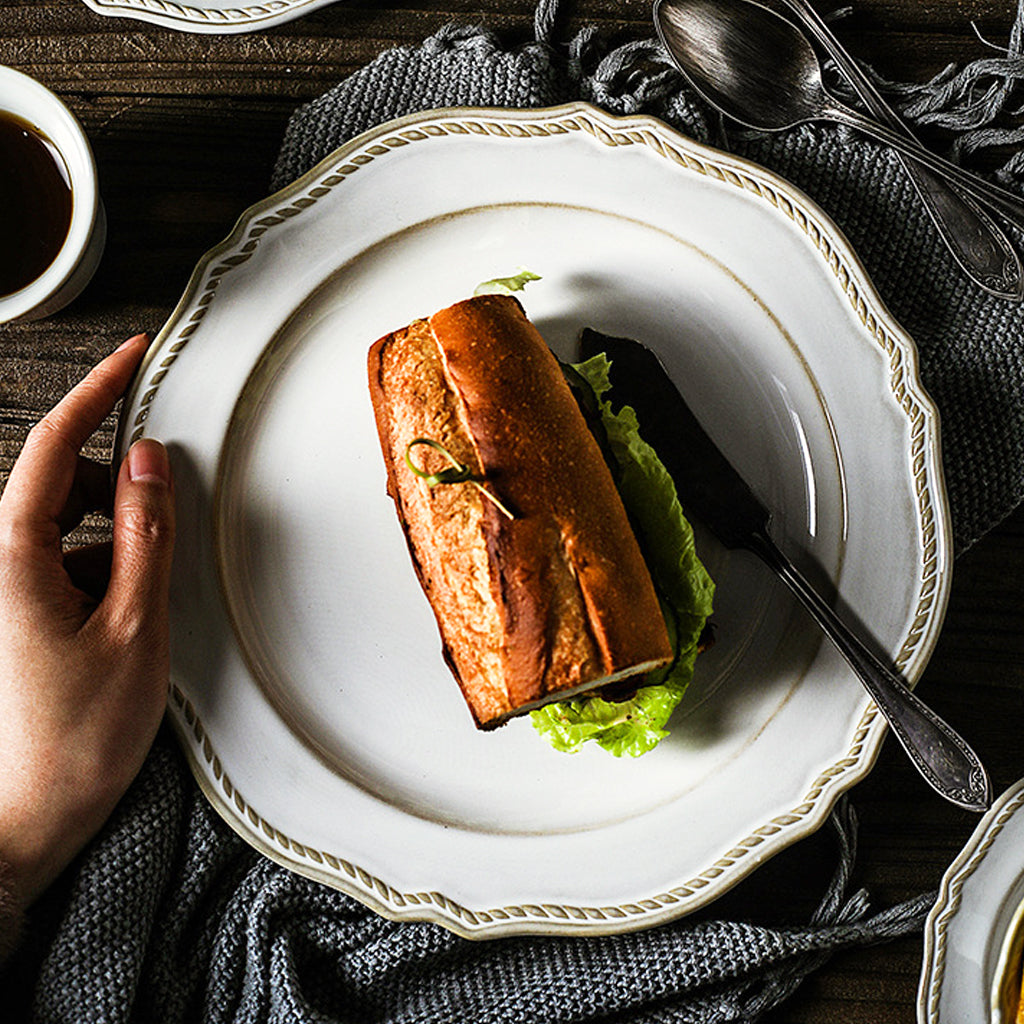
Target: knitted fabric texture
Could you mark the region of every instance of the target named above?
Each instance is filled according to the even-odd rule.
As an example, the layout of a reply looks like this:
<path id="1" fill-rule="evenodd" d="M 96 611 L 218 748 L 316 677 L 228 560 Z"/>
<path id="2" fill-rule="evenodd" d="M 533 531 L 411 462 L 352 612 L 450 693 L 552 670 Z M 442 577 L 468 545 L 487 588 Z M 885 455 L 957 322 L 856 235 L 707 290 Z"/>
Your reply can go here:
<path id="1" fill-rule="evenodd" d="M 845 803 L 830 818 L 838 866 L 817 913 L 803 926 L 773 927 L 700 915 L 647 931 L 603 938 L 519 938 L 470 943 L 435 925 L 388 922 L 345 895 L 279 868 L 251 848 L 220 820 L 199 792 L 173 736 L 163 732 L 136 782 L 96 841 L 32 911 L 21 946 L 0 974 L 5 1019 L 56 1022 L 378 1022 L 390 1024 L 553 1024 L 600 1021 L 604 1024 L 721 1024 L 757 1021 L 836 951 L 919 930 L 933 898 L 930 893 L 883 912 L 870 912 L 865 894 L 848 892 L 855 855 L 855 821 Z M 557 6 L 544 0 L 538 9 L 536 41 L 510 50 L 483 30 L 451 25 L 418 47 L 393 49 L 293 116 L 274 173 L 274 187 L 285 184 L 349 138 L 389 118 L 434 106 L 538 107 L 581 98 L 615 113 L 649 112 L 691 135 L 766 164 L 813 195 L 847 234 L 891 310 L 918 342 L 924 381 L 941 409 L 945 463 L 958 546 L 962 550 L 1015 507 L 1024 491 L 1024 308 L 991 298 L 964 280 L 921 209 L 893 155 L 842 130 L 808 126 L 777 136 L 730 132 L 689 94 L 655 42 L 644 39 L 605 53 L 593 31 L 584 31 L 564 47 L 556 44 Z M 953 129 L 965 156 L 988 144 L 1020 141 L 996 124 L 1024 67 L 1017 28 L 1006 54 L 922 86 L 885 86 L 912 118 Z M 966 101 L 980 94 L 984 109 L 965 118 Z M 1001 175 L 1012 188 L 1019 162 L 1010 159 Z"/>
<path id="2" fill-rule="evenodd" d="M 840 864 L 811 923 L 801 927 L 771 928 L 739 921 L 687 920 L 643 932 L 604 938 L 516 938 L 474 943 L 435 925 L 389 922 L 342 894 L 289 872 L 260 856 L 224 824 L 197 789 L 170 732 L 161 734 L 142 772 L 102 833 L 68 873 L 33 909 L 24 942 L 0 975 L 4 1021 L 97 1022 L 352 1024 L 576 1024 L 592 1020 L 607 1024 L 722 1024 L 753 1021 L 787 997 L 805 976 L 836 951 L 919 930 L 933 899 L 932 893 L 872 916 L 864 892 L 848 892 L 855 851 L 855 822 L 850 808 L 842 803 L 830 819 Z"/>

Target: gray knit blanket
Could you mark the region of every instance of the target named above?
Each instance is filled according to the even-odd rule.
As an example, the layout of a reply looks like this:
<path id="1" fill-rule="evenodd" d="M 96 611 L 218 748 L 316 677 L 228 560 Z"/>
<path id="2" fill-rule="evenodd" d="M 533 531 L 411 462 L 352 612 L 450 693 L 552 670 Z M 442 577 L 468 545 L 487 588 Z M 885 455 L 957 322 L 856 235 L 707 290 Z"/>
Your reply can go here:
<path id="1" fill-rule="evenodd" d="M 893 908 L 872 910 L 864 891 L 850 892 L 856 845 L 854 813 L 843 801 L 832 816 L 823 855 L 835 859 L 834 877 L 821 894 L 818 910 L 803 924 L 717 919 L 712 911 L 648 931 L 604 938 L 517 938 L 471 943 L 435 925 L 389 922 L 336 891 L 286 871 L 247 846 L 218 818 L 198 791 L 171 734 L 163 732 L 137 780 L 100 836 L 33 910 L 23 944 L 0 976 L 0 1019 L 57 1022 L 296 1022 L 300 1024 L 510 1024 L 752 1022 L 787 998 L 805 976 L 838 951 L 919 930 L 932 899 L 930 893 Z M 958 548 L 962 551 L 1013 509 L 1024 492 L 1024 307 L 991 298 L 964 280 L 919 206 L 893 155 L 842 130 L 812 126 L 769 137 L 729 129 L 690 96 L 656 44 L 648 38 L 609 50 L 592 30 L 560 43 L 556 0 L 541 0 L 534 41 L 511 49 L 489 31 L 452 24 L 418 47 L 392 49 L 293 116 L 273 176 L 274 186 L 284 184 L 363 129 L 414 110 L 453 105 L 536 107 L 582 98 L 615 113 L 650 112 L 691 135 L 767 165 L 814 196 L 852 241 L 888 306 L 919 344 L 924 381 L 941 410 L 945 464 Z M 966 161 L 991 145 L 1019 146 L 1024 129 L 1013 125 L 1014 85 L 1024 74 L 1020 15 L 1006 50 L 920 85 L 881 83 L 911 121 L 943 130 L 955 156 Z M 1013 188 L 1021 162 L 1019 154 L 998 173 Z"/>

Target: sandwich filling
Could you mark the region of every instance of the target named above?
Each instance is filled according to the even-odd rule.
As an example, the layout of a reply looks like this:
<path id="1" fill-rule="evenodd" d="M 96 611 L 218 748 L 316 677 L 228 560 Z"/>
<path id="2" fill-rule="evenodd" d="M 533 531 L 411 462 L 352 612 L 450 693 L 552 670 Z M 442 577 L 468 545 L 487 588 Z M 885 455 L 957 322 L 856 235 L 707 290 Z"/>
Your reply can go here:
<path id="1" fill-rule="evenodd" d="M 628 406 L 615 411 L 606 396 L 610 390 L 608 358 L 601 354 L 573 368 L 594 393 L 605 443 L 615 465 L 615 481 L 653 579 L 674 652 L 672 664 L 647 675 L 639 688 L 625 700 L 617 701 L 595 694 L 549 704 L 530 713 L 534 725 L 559 751 L 574 752 L 589 740 L 617 756 L 649 753 L 669 733 L 665 725 L 689 686 L 713 604 L 715 585 L 697 555 L 693 530 L 682 510 L 673 480 L 653 449 L 641 439 L 636 413 Z"/>

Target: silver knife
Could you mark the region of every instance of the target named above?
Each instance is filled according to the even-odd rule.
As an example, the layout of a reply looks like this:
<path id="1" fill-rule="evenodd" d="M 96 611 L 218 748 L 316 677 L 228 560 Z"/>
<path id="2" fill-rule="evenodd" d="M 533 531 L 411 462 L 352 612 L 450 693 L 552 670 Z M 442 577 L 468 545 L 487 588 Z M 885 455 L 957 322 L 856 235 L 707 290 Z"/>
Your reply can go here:
<path id="1" fill-rule="evenodd" d="M 895 670 L 876 657 L 775 544 L 769 532 L 770 513 L 703 429 L 657 357 L 649 348 L 631 339 L 612 338 L 587 329 L 580 342 L 583 359 L 604 351 L 611 363 L 609 396 L 614 406 L 629 405 L 636 411 L 642 437 L 653 447 L 674 479 L 685 514 L 705 525 L 728 548 L 743 548 L 755 554 L 786 583 L 854 670 L 922 776 L 939 794 L 958 806 L 973 811 L 986 811 L 992 800 L 991 784 L 983 764 L 963 739 L 912 692 Z"/>

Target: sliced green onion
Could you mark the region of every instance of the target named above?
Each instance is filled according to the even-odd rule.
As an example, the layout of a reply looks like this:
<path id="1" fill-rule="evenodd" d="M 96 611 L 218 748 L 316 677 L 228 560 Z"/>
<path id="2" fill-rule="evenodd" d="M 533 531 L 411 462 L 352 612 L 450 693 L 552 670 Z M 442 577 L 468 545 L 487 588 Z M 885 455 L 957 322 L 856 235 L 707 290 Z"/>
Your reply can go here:
<path id="1" fill-rule="evenodd" d="M 405 461 L 410 470 L 425 482 L 429 488 L 442 484 L 470 483 L 485 497 L 489 500 L 509 519 L 515 519 L 514 514 L 503 504 L 501 500 L 482 485 L 485 477 L 474 475 L 469 467 L 459 462 L 443 444 L 431 438 L 417 437 L 406 446 Z M 416 446 L 427 446 L 445 456 L 450 463 L 449 467 L 433 473 L 427 472 L 413 462 L 412 451 Z"/>

